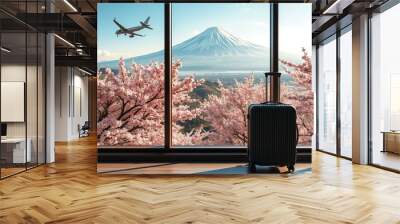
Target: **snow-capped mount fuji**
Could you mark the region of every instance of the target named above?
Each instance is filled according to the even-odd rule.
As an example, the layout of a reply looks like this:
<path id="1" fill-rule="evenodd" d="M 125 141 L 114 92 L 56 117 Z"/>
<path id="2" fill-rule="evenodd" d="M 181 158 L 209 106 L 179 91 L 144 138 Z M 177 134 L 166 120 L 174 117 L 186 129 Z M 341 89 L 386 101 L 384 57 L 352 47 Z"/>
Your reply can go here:
<path id="1" fill-rule="evenodd" d="M 267 52 L 267 48 L 259 45 L 253 44 L 249 42 L 234 36 L 226 31 L 220 27 L 211 27 L 196 36 L 181 43 L 173 47 L 173 52 L 174 56 L 192 55 L 207 56 L 231 56 L 254 55 L 264 55 L 269 52 Z"/>
<path id="2" fill-rule="evenodd" d="M 229 71 L 268 71 L 269 53 L 268 48 L 263 46 L 254 44 L 250 42 L 237 37 L 219 27 L 210 27 L 199 34 L 172 47 L 172 54 L 173 60 L 181 60 L 183 64 L 181 71 L 188 71 L 200 73 L 213 73 Z M 124 59 L 127 65 L 132 63 L 147 64 L 155 61 L 160 62 L 164 62 L 164 50 L 140 56 Z M 118 60 L 102 62 L 97 64 L 99 69 L 108 67 L 113 69 L 117 69 Z"/>

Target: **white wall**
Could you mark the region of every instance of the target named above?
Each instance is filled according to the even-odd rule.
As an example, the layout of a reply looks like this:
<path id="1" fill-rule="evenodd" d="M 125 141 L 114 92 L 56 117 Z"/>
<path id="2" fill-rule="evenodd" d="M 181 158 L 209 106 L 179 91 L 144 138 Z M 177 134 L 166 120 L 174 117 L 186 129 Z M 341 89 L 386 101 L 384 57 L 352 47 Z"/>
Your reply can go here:
<path id="1" fill-rule="evenodd" d="M 69 69 L 66 67 L 56 67 L 55 70 L 55 141 L 68 141 L 69 126 L 68 122 L 69 116 L 69 94 L 68 96 L 69 90 L 70 79 L 69 75 Z"/>
<path id="2" fill-rule="evenodd" d="M 25 67 L 25 63 L 24 65 L 12 64 L 4 64 L 1 68 L 1 81 L 8 82 L 6 81 L 14 82 L 12 81 L 23 82 L 27 83 L 26 82 L 25 78 L 26 74 L 26 69 L 28 69 L 28 74 L 30 70 L 35 69 L 31 66 Z M 7 136 L 10 137 L 25 137 L 25 130 L 26 122 L 7 122 Z M 28 91 L 27 95 L 28 97 L 32 96 L 36 96 L 36 93 L 29 93 Z M 3 110 L 7 110 L 7 108 L 0 108 Z M 28 120 L 31 120 L 30 117 L 28 117 Z"/>
<path id="3" fill-rule="evenodd" d="M 78 125 L 83 125 L 88 119 L 88 78 L 77 69 L 70 67 L 56 67 L 55 96 L 55 141 L 68 141 L 79 138 Z"/>
<path id="4" fill-rule="evenodd" d="M 74 138 L 78 138 L 79 136 L 78 129 L 78 125 L 82 125 L 86 122 L 84 121 L 88 121 L 88 78 L 86 77 L 81 76 L 81 72 L 77 76 L 75 72 L 73 87 L 74 85 L 73 92 L 74 96 L 71 98 L 75 101 L 70 103 L 75 106 L 71 109 L 72 113 L 71 126 L 72 127 L 71 134 Z"/>
<path id="5" fill-rule="evenodd" d="M 25 79 L 26 69 L 25 65 L 20 65 L 16 64 L 14 65 L 8 64 L 10 65 L 2 65 L 1 70 L 1 81 L 14 81 L 25 82 Z M 25 122 L 10 122 L 12 123 L 7 123 L 7 137 L 25 137 Z M 6 110 L 8 108 L 1 108 L 2 110 Z"/>

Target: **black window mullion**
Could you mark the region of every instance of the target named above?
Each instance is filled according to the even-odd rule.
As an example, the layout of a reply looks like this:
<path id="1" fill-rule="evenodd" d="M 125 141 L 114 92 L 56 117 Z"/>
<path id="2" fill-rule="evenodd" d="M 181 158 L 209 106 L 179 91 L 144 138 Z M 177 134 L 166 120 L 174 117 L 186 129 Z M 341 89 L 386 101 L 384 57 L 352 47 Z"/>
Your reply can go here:
<path id="1" fill-rule="evenodd" d="M 267 79 L 266 82 L 267 86 L 269 82 L 269 89 L 266 85 L 266 93 L 267 101 L 280 102 L 280 83 L 279 64 L 279 3 L 270 3 L 270 60 L 270 73 L 265 74 Z"/>
<path id="2" fill-rule="evenodd" d="M 27 142 L 28 137 L 27 135 L 28 130 L 27 123 L 28 125 L 27 112 L 27 91 L 28 71 L 28 26 L 26 22 L 25 24 L 25 75 L 24 94 L 24 107 L 25 135 L 25 170 L 29 169 L 28 168 L 27 162 L 28 158 L 27 150 L 28 148 L 28 140 Z M 27 6 L 28 2 L 26 0 L 25 2 L 25 21 L 27 21 Z"/>
<path id="3" fill-rule="evenodd" d="M 278 60 L 279 54 L 279 13 L 279 7 L 278 3 L 270 3 L 270 72 L 279 72 L 279 58 Z"/>
<path id="4" fill-rule="evenodd" d="M 39 164 L 39 31 L 36 31 L 36 162 L 35 166 L 38 166 Z M 36 1 L 36 10 L 37 16 L 39 13 L 39 1 Z"/>
<path id="5" fill-rule="evenodd" d="M 2 75 L 2 71 L 1 73 L 2 67 L 2 54 L 3 54 L 0 49 L 0 124 L 2 124 L 1 115 L 1 109 L 2 111 L 1 104 L 1 89 Z M 2 179 L 2 158 L 1 154 L 2 150 L 2 144 L 0 144 L 0 179 Z M 2 47 L 2 34 L 1 30 L 2 26 L 1 28 L 2 23 L 0 23 L 0 47 Z"/>
<path id="6" fill-rule="evenodd" d="M 340 43 L 341 32 L 339 29 L 336 34 L 336 152 L 337 156 L 341 156 L 341 109 L 340 105 L 341 101 L 341 96 L 340 98 L 341 92 L 340 86 L 341 82 L 341 72 Z"/>
<path id="7" fill-rule="evenodd" d="M 367 67 L 368 65 L 367 74 L 367 85 L 368 83 L 367 89 L 368 87 L 367 94 L 368 92 L 367 99 L 367 109 L 368 107 L 367 116 L 368 122 L 367 127 L 368 131 L 368 135 L 367 139 L 368 143 L 367 147 L 368 149 L 368 164 L 373 164 L 373 161 L 372 134 L 372 85 L 371 80 L 372 82 L 372 58 L 371 60 L 372 54 L 372 23 L 372 12 L 368 12 L 368 23 L 367 28 L 368 26 L 367 35 L 367 44 L 368 48 L 367 59 Z"/>
<path id="8" fill-rule="evenodd" d="M 172 118 L 171 114 L 172 110 L 172 93 L 171 88 L 172 90 L 171 77 L 171 3 L 165 3 L 164 6 L 164 64 L 165 68 L 164 73 L 164 142 L 164 146 L 167 150 L 171 148 L 172 142 L 172 135 L 171 137 L 172 129 Z"/>
<path id="9" fill-rule="evenodd" d="M 315 95 L 315 119 L 315 131 L 316 135 L 315 140 L 315 147 L 318 151 L 319 147 L 319 111 L 320 113 L 319 108 L 319 44 L 317 44 L 315 48 L 315 85 L 316 89 L 315 90 L 316 94 Z"/>

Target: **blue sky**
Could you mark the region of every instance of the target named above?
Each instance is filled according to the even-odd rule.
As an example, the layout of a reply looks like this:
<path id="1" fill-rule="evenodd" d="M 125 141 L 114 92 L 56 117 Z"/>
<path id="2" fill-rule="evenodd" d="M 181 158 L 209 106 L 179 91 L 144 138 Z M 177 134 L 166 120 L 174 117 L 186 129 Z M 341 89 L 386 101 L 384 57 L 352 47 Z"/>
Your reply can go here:
<path id="1" fill-rule="evenodd" d="M 116 59 L 120 57 L 129 57 L 142 55 L 163 49 L 164 39 L 164 4 L 160 3 L 103 3 L 98 5 L 98 60 L 101 61 Z M 192 37 L 197 34 L 212 26 L 220 26 L 232 34 L 241 38 L 257 44 L 267 46 L 269 43 L 269 9 L 268 4 L 262 3 L 202 3 L 198 4 L 194 3 L 181 3 L 172 5 L 172 44 L 174 45 Z M 310 52 L 311 48 L 311 4 L 280 4 L 280 46 L 282 51 L 291 51 L 294 53 L 300 52 L 302 46 L 306 47 Z M 139 22 L 145 20 L 147 16 L 151 16 L 150 25 L 155 29 L 151 30 L 146 29 L 137 32 L 146 36 L 131 38 L 125 36 L 116 37 L 115 33 L 117 27 L 113 22 L 113 17 L 126 27 L 138 26 Z"/>
<path id="2" fill-rule="evenodd" d="M 266 46 L 269 42 L 269 8 L 267 4 L 245 4 L 241 3 L 233 4 L 221 3 L 219 4 L 215 3 L 203 4 L 187 3 L 185 4 L 177 4 L 172 6 L 172 28 L 173 44 L 181 42 L 203 31 L 209 27 L 216 26 L 220 27 L 234 35 L 254 43 Z"/>
<path id="3" fill-rule="evenodd" d="M 162 49 L 164 41 L 164 4 L 160 3 L 153 3 L 149 4 L 141 3 L 102 3 L 98 5 L 98 22 L 97 26 L 98 56 L 99 61 L 114 59 L 121 57 L 129 57 L 148 53 Z M 144 29 L 137 33 L 145 35 L 145 37 L 138 37 L 130 38 L 126 36 L 121 36 L 117 37 L 115 33 L 118 28 L 113 22 L 114 17 L 120 23 L 126 27 L 138 26 L 140 21 L 144 21 L 149 16 L 151 16 L 149 23 L 154 30 Z"/>

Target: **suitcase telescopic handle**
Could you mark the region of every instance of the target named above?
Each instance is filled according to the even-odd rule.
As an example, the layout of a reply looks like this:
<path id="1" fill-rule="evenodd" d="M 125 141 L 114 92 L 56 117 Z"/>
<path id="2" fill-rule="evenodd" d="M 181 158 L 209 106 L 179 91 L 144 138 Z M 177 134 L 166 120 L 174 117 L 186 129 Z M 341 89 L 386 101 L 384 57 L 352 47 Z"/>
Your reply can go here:
<path id="1" fill-rule="evenodd" d="M 265 72 L 266 82 L 266 101 L 268 102 L 279 103 L 280 101 L 280 81 L 281 73 L 277 72 L 267 72 L 266 74 Z"/>

